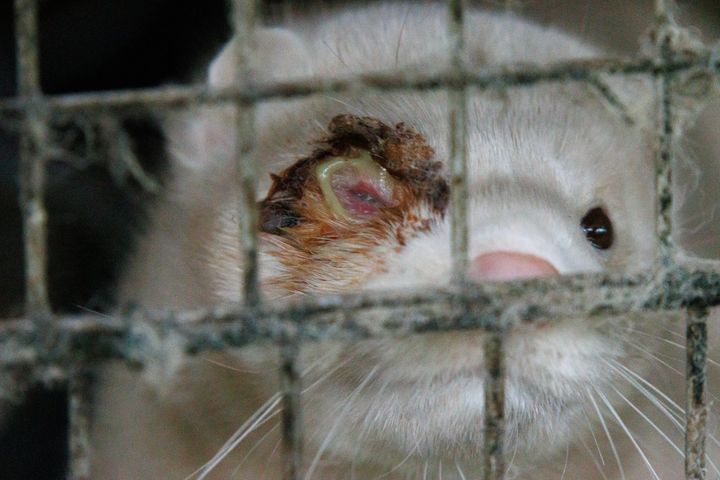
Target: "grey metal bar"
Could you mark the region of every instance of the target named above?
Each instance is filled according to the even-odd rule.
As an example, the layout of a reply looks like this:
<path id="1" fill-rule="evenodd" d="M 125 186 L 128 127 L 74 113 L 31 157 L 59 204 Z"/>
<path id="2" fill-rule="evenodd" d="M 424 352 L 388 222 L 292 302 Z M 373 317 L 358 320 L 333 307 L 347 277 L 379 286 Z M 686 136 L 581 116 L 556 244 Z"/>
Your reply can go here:
<path id="1" fill-rule="evenodd" d="M 708 342 L 707 321 L 707 309 L 701 308 L 699 309 L 689 309 L 687 316 L 686 335 L 686 376 L 687 382 L 686 409 L 685 452 L 685 472 L 687 480 L 706 480 L 706 455 L 705 446 L 708 409 L 705 392 Z"/>
<path id="2" fill-rule="evenodd" d="M 24 100 L 23 123 L 20 145 L 20 155 L 21 205 L 24 222 L 26 290 L 26 314 L 32 319 L 36 334 L 35 342 L 43 351 L 52 345 L 49 341 L 55 334 L 47 287 L 47 212 L 44 204 L 46 152 L 48 148 L 48 118 L 42 97 L 40 81 L 38 16 L 38 0 L 15 0 L 15 16 L 17 51 L 17 80 L 19 97 Z M 69 429 L 68 434 L 69 456 L 69 478 L 73 480 L 90 480 L 89 439 L 89 389 L 86 377 L 69 374 Z"/>
<path id="3" fill-rule="evenodd" d="M 322 297 L 283 309 L 227 307 L 208 310 L 139 312 L 129 319 L 119 316 L 111 318 L 89 315 L 59 318 L 51 347 L 46 350 L 36 344 L 38 329 L 31 321 L 17 320 L 0 323 L 0 365 L 19 365 L 51 362 L 60 364 L 79 359 L 87 361 L 105 358 L 123 358 L 136 359 L 152 345 L 140 332 L 157 332 L 161 337 L 171 332 L 184 340 L 187 353 L 243 346 L 264 339 L 281 340 L 286 321 L 296 322 L 302 319 L 302 329 L 297 336 L 304 340 L 348 340 L 417 333 L 472 329 L 504 331 L 529 322 L 548 324 L 570 318 L 585 318 L 588 324 L 601 329 L 609 317 L 653 311 L 678 311 L 687 307 L 720 305 L 720 273 L 705 274 L 676 268 L 658 278 L 644 275 L 627 278 L 619 275 L 591 274 L 545 280 L 531 280 L 509 283 L 473 285 L 467 288 L 413 292 L 389 292 Z"/>
<path id="4" fill-rule="evenodd" d="M 451 228 L 451 243 L 452 273 L 454 282 L 461 283 L 466 279 L 468 263 L 468 218 L 467 214 L 468 192 L 466 183 L 467 159 L 467 87 L 462 85 L 452 87 L 449 91 L 449 105 L 450 113 L 449 122 L 450 136 L 449 140 L 450 162 Z M 464 36 L 464 0 L 448 0 L 450 46 L 451 50 L 451 71 L 454 75 L 461 76 L 464 69 L 464 61 L 466 54 Z"/>
<path id="5" fill-rule="evenodd" d="M 451 224 L 451 248 L 453 281 L 457 284 L 464 284 L 467 278 L 469 261 L 468 256 L 468 205 L 469 201 L 467 182 L 468 88 L 465 84 L 452 87 L 449 91 L 450 164 Z M 504 477 L 503 444 L 504 381 L 502 338 L 500 333 L 492 332 L 485 343 L 485 359 L 487 374 L 485 385 L 484 440 L 484 479 L 489 480 L 500 480 Z M 465 69 L 466 49 L 464 35 L 464 13 L 465 5 L 463 0 L 448 0 L 448 6 L 450 23 L 449 28 L 451 52 L 451 73 L 462 78 Z"/>
<path id="6" fill-rule="evenodd" d="M 706 480 L 706 453 L 705 449 L 707 418 L 707 407 L 705 401 L 706 360 L 708 338 L 706 321 L 707 309 L 705 305 L 689 307 L 686 317 L 686 382 L 685 475 L 687 480 Z M 656 165 L 657 173 L 656 192 L 657 196 L 657 231 L 660 263 L 666 267 L 675 259 L 672 235 L 672 172 L 675 168 L 673 110 L 671 85 L 674 73 L 666 71 L 657 77 L 658 91 L 658 113 Z M 673 57 L 672 30 L 675 25 L 672 16 L 673 1 L 669 0 L 655 0 L 656 26 L 656 43 L 658 64 L 670 63 Z"/>
<path id="7" fill-rule="evenodd" d="M 720 273 L 720 260 L 692 257 L 688 253 L 678 249 L 675 253 L 675 263 L 681 267 L 688 270 L 699 271 L 710 273 Z"/>
<path id="8" fill-rule="evenodd" d="M 241 186 L 240 213 L 240 233 L 244 259 L 242 271 L 243 297 L 246 306 L 252 308 L 260 306 L 258 255 L 258 217 L 256 193 L 257 175 L 256 159 L 254 158 L 255 136 L 255 104 L 238 100 L 237 140 L 238 174 Z M 301 474 L 302 462 L 302 418 L 300 396 L 301 388 L 298 362 L 299 340 L 297 336 L 286 331 L 280 338 L 281 362 L 281 382 L 283 395 L 282 438 L 284 467 L 283 472 L 283 480 L 297 480 Z M 233 0 L 233 22 L 235 29 L 235 44 L 237 59 L 237 79 L 243 89 L 249 88 L 252 83 L 254 56 L 252 44 L 257 16 L 257 0 Z"/>
<path id="9" fill-rule="evenodd" d="M 26 97 L 41 94 L 40 79 L 39 54 L 38 11 L 37 0 L 15 0 L 15 24 L 17 77 L 18 95 Z"/>
<path id="10" fill-rule="evenodd" d="M 673 260 L 672 253 L 673 246 L 672 235 L 672 187 L 671 174 L 675 161 L 673 150 L 673 141 L 674 129 L 672 115 L 672 100 L 671 85 L 673 74 L 667 71 L 660 74 L 657 79 L 658 113 L 656 162 L 656 175 L 657 214 L 656 229 L 658 240 L 660 262 L 667 264 Z M 656 22 L 656 33 L 657 61 L 659 65 L 665 64 L 672 61 L 673 55 L 671 40 L 673 21 L 670 10 L 670 2 L 666 0 L 655 0 Z"/>
<path id="11" fill-rule="evenodd" d="M 284 480 L 294 480 L 300 477 L 303 459 L 303 436 L 301 398 L 301 376 L 299 362 L 299 337 L 293 332 L 286 334 L 280 344 L 282 368 L 281 385 L 283 396 L 283 408 L 282 425 L 283 429 L 282 440 L 284 455 Z"/>
<path id="12" fill-rule="evenodd" d="M 90 379 L 86 371 L 73 371 L 68 383 L 69 395 L 69 402 L 68 406 L 69 420 L 68 442 L 69 446 L 69 480 L 90 480 L 91 476 L 90 453 L 90 425 L 91 407 L 90 403 L 91 393 Z"/>
<path id="13" fill-rule="evenodd" d="M 238 179 L 240 183 L 239 215 L 240 237 L 244 258 L 242 273 L 243 297 L 246 305 L 253 306 L 258 304 L 260 300 L 258 285 L 258 244 L 257 240 L 258 218 L 256 193 L 257 169 L 253 153 L 255 140 L 255 105 L 237 101 L 236 150 L 238 172 Z M 247 88 L 252 82 L 254 56 L 252 47 L 257 11 L 256 0 L 233 0 L 233 23 L 235 31 L 236 79 L 242 89 Z"/>
<path id="14" fill-rule="evenodd" d="M 656 58 L 624 59 L 596 59 L 559 62 L 545 66 L 532 66 L 524 65 L 488 68 L 478 71 L 466 71 L 460 76 L 449 72 L 431 73 L 385 73 L 363 74 L 351 79 L 339 78 L 308 79 L 289 82 L 280 82 L 264 85 L 253 85 L 249 88 L 231 88 L 212 90 L 205 85 L 184 87 L 165 87 L 124 91 L 116 91 L 48 96 L 44 98 L 48 109 L 67 112 L 75 110 L 144 109 L 138 113 L 147 114 L 147 107 L 180 107 L 199 102 L 212 103 L 239 101 L 247 103 L 273 99 L 292 99 L 317 94 L 340 93 L 363 88 L 387 91 L 402 90 L 429 90 L 464 85 L 485 89 L 529 86 L 544 82 L 586 81 L 599 74 L 637 75 L 646 74 L 657 76 L 665 72 L 676 73 L 700 66 L 707 68 L 716 74 L 720 73 L 720 58 L 714 57 L 711 52 L 697 52 L 692 54 L 678 52 L 670 63 L 658 64 Z M 0 113 L 11 114 L 26 106 L 27 100 L 14 98 L 0 99 Z"/>
<path id="15" fill-rule="evenodd" d="M 489 333 L 484 344 L 484 355 L 487 377 L 485 385 L 484 446 L 484 480 L 503 480 L 506 469 L 503 456 L 504 444 L 505 377 L 503 342 L 502 333 Z"/>
<path id="16" fill-rule="evenodd" d="M 24 100 L 23 125 L 20 143 L 20 196 L 24 230 L 26 307 L 27 313 L 39 321 L 47 321 L 50 315 L 50 307 L 47 286 L 47 213 L 44 205 L 45 173 L 44 157 L 41 144 L 46 127 L 40 107 L 41 90 L 38 46 L 39 36 L 37 19 L 38 15 L 37 0 L 15 0 L 15 11 L 18 96 Z"/>
<path id="17" fill-rule="evenodd" d="M 626 107 L 617 95 L 612 90 L 608 84 L 604 80 L 597 76 L 592 76 L 587 80 L 588 85 L 592 86 L 607 103 L 622 119 L 626 124 L 632 126 L 635 124 L 635 120 L 631 116 Z"/>

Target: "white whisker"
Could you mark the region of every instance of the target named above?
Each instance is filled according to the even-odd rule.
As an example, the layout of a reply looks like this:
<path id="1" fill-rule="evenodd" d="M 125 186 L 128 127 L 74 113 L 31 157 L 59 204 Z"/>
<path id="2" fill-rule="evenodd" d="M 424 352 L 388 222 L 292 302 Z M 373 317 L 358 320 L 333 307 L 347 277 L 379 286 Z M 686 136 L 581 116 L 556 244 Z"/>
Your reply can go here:
<path id="1" fill-rule="evenodd" d="M 565 461 L 562 473 L 560 479 L 560 480 L 564 480 L 565 478 L 569 460 L 569 445 L 570 444 L 566 445 L 566 454 Z"/>
<path id="2" fill-rule="evenodd" d="M 362 448 L 364 439 L 367 434 L 369 426 L 368 422 L 364 422 L 363 428 L 358 436 L 358 439 L 356 447 L 353 453 L 351 465 L 351 478 L 355 472 L 356 460 L 360 451 Z M 372 401 L 368 408 L 369 413 L 376 411 L 378 402 L 382 401 L 382 395 L 385 390 L 392 380 L 388 379 L 383 384 L 380 389 L 376 392 Z M 416 443 L 410 454 L 411 455 L 413 451 L 419 449 L 419 445 Z M 382 478 L 396 469 L 395 467 L 389 472 L 377 478 Z"/>
<path id="3" fill-rule="evenodd" d="M 651 383 L 635 372 L 629 368 L 625 366 L 614 360 L 609 360 L 614 364 L 621 370 L 625 372 L 641 382 L 656 393 L 671 406 L 676 409 L 680 417 L 684 417 L 685 413 L 685 410 L 667 395 Z"/>
<path id="4" fill-rule="evenodd" d="M 519 445 L 518 436 L 519 434 L 517 429 L 514 429 L 514 444 L 513 453 L 507 466 L 505 470 L 505 476 L 507 477 L 514 463 L 518 449 L 518 443 Z"/>
<path id="5" fill-rule="evenodd" d="M 375 480 L 379 480 L 388 476 L 396 471 L 404 465 L 412 456 L 419 448 L 419 444 L 417 442 L 414 447 L 410 451 L 397 465 L 387 472 L 379 476 L 375 477 Z M 363 442 L 357 442 L 360 444 Z M 354 468 L 354 462 L 353 465 Z"/>
<path id="6" fill-rule="evenodd" d="M 683 431 L 684 427 L 682 421 L 684 414 L 681 410 L 679 413 L 669 409 L 667 404 L 663 403 L 661 399 L 638 383 L 637 381 L 630 377 L 625 373 L 617 369 L 611 365 L 608 366 L 613 369 L 624 379 L 629 382 L 632 386 L 647 398 L 655 406 L 671 421 L 678 431 Z"/>
<path id="7" fill-rule="evenodd" d="M 623 420 L 622 419 L 604 394 L 596 390 L 596 392 L 630 440 L 645 463 L 648 470 L 655 480 L 660 480 L 659 476 L 658 476 L 644 452 L 641 448 Z"/>
<path id="8" fill-rule="evenodd" d="M 665 366 L 675 373 L 682 376 L 684 375 L 681 371 L 666 362 L 653 353 L 626 339 L 619 335 L 613 335 L 617 338 L 627 345 L 628 345 L 644 353 L 661 364 Z"/>
<path id="9" fill-rule="evenodd" d="M 459 475 L 461 480 L 467 480 L 467 479 L 460 465 L 456 459 L 455 462 L 456 469 Z"/>
<path id="10" fill-rule="evenodd" d="M 354 399 L 372 379 L 379 368 L 377 364 L 368 374 L 360 385 L 349 395 L 344 404 L 342 409 L 318 450 L 310 465 L 305 477 L 305 480 L 311 480 L 312 477 L 323 453 L 328 446 L 343 417 L 347 414 Z"/>
<path id="11" fill-rule="evenodd" d="M 644 388 L 636 381 L 625 373 L 619 370 L 609 363 L 606 362 L 610 368 L 612 368 L 620 375 L 630 383 L 644 395 L 674 424 L 678 431 L 684 432 L 684 409 L 674 402 L 661 391 L 626 367 L 620 364 L 618 366 L 630 373 L 636 376 L 668 401 L 678 412 L 671 411 L 656 395 Z M 720 447 L 720 441 L 713 435 L 706 431 L 706 437 L 716 445 Z M 720 476 L 720 471 L 713 461 L 707 456 L 708 462 L 716 473 Z M 684 459 L 684 453 L 682 452 L 683 457 Z"/>
<path id="12" fill-rule="evenodd" d="M 683 351 L 687 350 L 686 349 L 686 345 L 662 337 L 658 335 L 654 335 L 643 331 L 631 328 L 627 328 L 628 331 L 649 337 L 665 343 L 675 347 Z M 711 359 L 712 358 L 707 358 L 708 364 L 715 366 L 720 366 L 720 363 Z M 679 338 L 686 339 L 681 334 L 677 334 Z M 666 328 L 664 329 L 670 333 L 676 333 Z"/>
<path id="13" fill-rule="evenodd" d="M 273 462 L 273 458 L 274 458 L 282 442 L 282 438 L 281 438 L 276 441 L 276 442 L 264 466 L 264 468 L 261 480 L 265 480 L 268 468 L 267 467 Z"/>
<path id="14" fill-rule="evenodd" d="M 612 387 L 616 394 L 617 394 L 637 413 L 651 426 L 656 430 L 669 445 L 673 447 L 674 450 L 684 458 L 684 454 L 682 450 L 672 441 L 662 429 L 645 414 L 632 402 L 625 396 L 616 388 Z"/>
<path id="15" fill-rule="evenodd" d="M 619 454 L 616 447 L 608 428 L 604 418 L 589 388 L 587 388 L 586 391 L 596 411 L 602 427 L 610 444 L 611 449 L 617 463 L 622 480 L 626 480 L 625 474 L 622 465 Z"/>
<path id="16" fill-rule="evenodd" d="M 604 480 L 608 480 L 607 476 L 605 475 L 603 467 L 604 465 L 600 465 L 594 455 L 591 449 L 583 439 L 579 438 L 580 443 L 582 444 L 592 461 L 597 470 L 600 474 Z"/>
<path id="17" fill-rule="evenodd" d="M 281 423 L 278 422 L 263 435 L 256 443 L 246 454 L 232 473 L 231 478 L 235 477 L 238 473 L 240 469 L 251 455 L 264 441 L 268 437 L 280 427 Z"/>
<path id="18" fill-rule="evenodd" d="M 197 480 L 202 480 L 245 438 L 267 419 L 270 414 L 274 415 L 280 411 L 271 412 L 276 406 L 280 404 L 282 397 L 280 393 L 276 393 L 267 401 L 244 423 L 240 427 L 211 459 L 204 465 L 185 479 L 189 480 L 197 476 Z"/>
<path id="19" fill-rule="evenodd" d="M 311 384 L 304 388 L 301 393 L 305 394 L 315 388 L 333 374 L 346 365 L 355 358 L 356 354 L 348 355 L 348 358 L 344 360 L 322 375 L 316 380 Z"/>
<path id="20" fill-rule="evenodd" d="M 281 402 L 282 396 L 278 391 L 250 417 L 225 443 L 211 459 L 197 470 L 190 475 L 186 480 L 193 478 L 197 475 L 197 480 L 202 480 L 231 452 L 249 435 L 272 418 L 281 412 L 281 409 L 271 411 Z M 301 372 L 301 376 L 304 377 L 311 373 L 315 368 L 330 356 L 330 352 L 317 358 Z M 203 359 L 208 362 L 234 371 L 245 373 L 248 371 L 236 368 L 208 358 Z M 309 387 L 304 392 L 315 386 L 325 379 L 329 375 L 323 375 Z M 240 464 L 245 462 L 247 455 Z M 257 443 L 251 450 L 256 449 Z M 261 442 L 267 434 L 260 439 Z"/>
<path id="21" fill-rule="evenodd" d="M 247 374 L 258 374 L 273 371 L 275 370 L 275 367 L 270 367 L 266 369 L 260 370 L 244 369 L 232 366 L 223 362 L 210 358 L 203 356 L 199 357 L 203 361 L 228 370 L 240 373 Z"/>
<path id="22" fill-rule="evenodd" d="M 600 460 L 600 464 L 604 466 L 605 464 L 604 458 L 597 438 L 594 432 L 594 429 L 590 420 L 588 413 L 585 408 L 585 405 L 581 405 L 583 412 L 583 417 L 587 424 L 597 450 Z"/>

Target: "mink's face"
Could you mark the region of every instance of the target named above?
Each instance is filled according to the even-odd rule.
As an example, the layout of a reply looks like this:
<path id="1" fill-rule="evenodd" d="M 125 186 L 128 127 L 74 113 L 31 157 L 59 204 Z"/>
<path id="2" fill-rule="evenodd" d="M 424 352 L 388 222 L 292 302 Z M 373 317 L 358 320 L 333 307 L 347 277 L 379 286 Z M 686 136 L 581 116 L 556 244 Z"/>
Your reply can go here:
<path id="1" fill-rule="evenodd" d="M 299 124 L 328 125 L 311 136 L 293 130 L 287 137 L 305 136 L 306 141 L 293 144 L 303 153 L 271 172 L 271 184 L 259 202 L 262 282 L 270 301 L 303 295 L 444 286 L 450 282 L 449 209 L 447 104 L 442 93 L 348 99 L 365 115 L 347 114 L 332 101 L 299 106 L 290 118 Z M 477 94 L 471 98 L 468 151 L 470 278 L 479 282 L 617 269 L 638 269 L 648 265 L 653 256 L 653 177 L 648 150 L 639 138 L 598 104 L 577 105 L 583 89 L 540 87 L 505 98 Z M 414 448 L 429 452 L 447 449 L 462 458 L 476 458 L 481 435 L 484 396 L 483 333 L 467 331 L 402 339 L 368 341 L 344 348 L 307 346 L 307 363 L 330 352 L 333 373 L 306 395 L 310 438 L 320 439 L 329 427 L 325 413 L 337 408 L 338 398 L 347 398 L 362 382 L 366 383 L 339 427 L 332 451 L 339 455 L 358 456 L 351 431 L 360 427 L 366 432 L 363 453 L 377 456 L 379 449 L 394 458 Z M 529 326 L 509 334 L 506 351 L 508 437 L 525 456 L 563 448 L 594 390 L 611 382 L 611 362 L 626 363 L 634 353 L 616 337 L 627 326 L 621 318 L 600 329 L 578 318 L 548 327 Z M 220 291 L 239 292 L 238 248 L 218 243 L 210 244 Z M 265 125 L 288 121 L 287 112 L 267 108 Z M 221 216 L 226 234 L 217 238 L 231 238 L 237 227 L 229 215 Z M 275 143 L 266 152 L 288 144 L 273 136 Z"/>
<path id="2" fill-rule="evenodd" d="M 266 302 L 290 301 L 302 295 L 447 286 L 450 279 L 450 211 L 448 99 L 445 91 L 358 93 L 261 104 L 257 111 L 256 158 L 260 165 L 260 273 Z M 493 281 L 607 270 L 635 270 L 649 266 L 654 256 L 654 187 L 651 151 L 638 132 L 607 108 L 594 91 L 587 86 L 550 84 L 481 93 L 471 88 L 468 96 L 467 167 L 470 280 Z M 373 340 L 351 345 L 309 345 L 304 348 L 305 364 L 320 362 L 328 373 L 304 395 L 309 444 L 319 446 L 332 431 L 331 452 L 350 460 L 396 464 L 410 453 L 450 457 L 471 464 L 482 447 L 484 388 L 483 332 L 465 331 L 400 339 Z M 548 326 L 527 326 L 509 333 L 506 344 L 506 406 L 508 451 L 515 449 L 526 458 L 564 450 L 595 394 L 611 384 L 615 362 L 626 364 L 634 354 L 621 338 L 627 327 L 623 319 L 611 319 L 600 327 L 576 318 Z M 237 301 L 241 286 L 235 183 L 228 186 L 208 193 L 207 183 L 199 186 L 213 200 L 195 208 L 202 230 L 197 246 L 214 302 Z M 233 117 L 230 110 L 212 110 L 184 140 L 193 144 L 194 156 L 214 158 L 206 181 L 224 184 L 216 173 L 234 162 Z M 299 69 L 289 74 L 339 75 L 353 61 L 386 65 L 357 44 L 342 44 L 343 59 L 304 57 L 288 46 L 269 53 L 266 62 L 272 81 L 282 69 Z M 438 67 L 442 45 L 422 56 L 422 41 L 412 60 L 422 69 Z M 421 40 L 438 25 L 424 26 L 432 17 L 421 17 L 413 34 L 411 21 L 406 34 Z M 211 70 L 211 81 L 222 86 L 223 56 Z M 394 33 L 389 56 L 398 64 Z M 478 16 L 479 23 L 496 21 Z"/>

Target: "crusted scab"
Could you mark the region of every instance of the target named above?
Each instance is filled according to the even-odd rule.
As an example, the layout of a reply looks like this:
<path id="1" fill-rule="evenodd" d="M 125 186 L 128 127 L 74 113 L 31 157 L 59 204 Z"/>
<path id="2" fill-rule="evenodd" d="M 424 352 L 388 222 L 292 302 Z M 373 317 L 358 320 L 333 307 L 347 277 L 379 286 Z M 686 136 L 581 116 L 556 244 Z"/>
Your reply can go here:
<path id="1" fill-rule="evenodd" d="M 283 234 L 289 228 L 299 225 L 305 219 L 303 199 L 308 193 L 317 193 L 318 187 L 314 174 L 317 164 L 327 159 L 335 157 L 356 158 L 365 151 L 398 181 L 402 189 L 400 195 L 404 200 L 398 208 L 408 211 L 411 203 L 425 203 L 437 215 L 442 216 L 447 208 L 449 193 L 447 181 L 442 171 L 442 162 L 435 160 L 435 151 L 427 142 L 423 135 L 400 123 L 392 127 L 375 118 L 345 114 L 334 117 L 328 125 L 329 134 L 315 143 L 318 147 L 307 157 L 303 158 L 277 175 L 271 175 L 272 185 L 266 198 L 260 203 L 261 229 L 266 233 Z"/>

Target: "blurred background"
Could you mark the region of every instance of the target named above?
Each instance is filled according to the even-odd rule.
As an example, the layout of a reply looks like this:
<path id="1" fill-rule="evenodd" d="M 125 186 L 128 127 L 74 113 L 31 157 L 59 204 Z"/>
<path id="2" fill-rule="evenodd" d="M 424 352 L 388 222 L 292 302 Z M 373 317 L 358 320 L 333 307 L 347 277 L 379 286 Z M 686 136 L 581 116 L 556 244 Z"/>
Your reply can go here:
<path id="1" fill-rule="evenodd" d="M 47 200 L 49 212 L 49 272 L 51 301 L 56 312 L 105 311 L 113 307 L 113 284 L 137 230 L 142 227 L 145 207 L 161 189 L 165 161 L 163 135 L 150 115 L 123 119 L 120 123 L 140 164 L 158 184 L 159 190 L 149 190 L 122 158 L 102 145 L 102 137 L 108 133 L 108 125 L 91 118 L 57 119 L 62 144 L 71 154 L 49 162 Z M 224 0 L 124 0 L 120 1 L 54 0 L 41 2 L 40 20 L 42 87 L 47 94 L 136 88 L 198 80 L 205 64 L 229 37 Z M 0 427 L 0 480 L 38 479 L 64 479 L 66 414 L 65 393 L 61 386 L 35 386 Z M 509 3 L 518 14 L 572 33 L 617 54 L 636 54 L 640 37 L 653 19 L 652 0 L 527 0 L 474 2 L 486 8 L 503 9 Z M 692 187 L 684 190 L 689 207 L 680 212 L 688 234 L 683 239 L 685 246 L 704 256 L 717 256 L 720 233 L 720 210 L 720 161 L 720 101 L 715 101 L 703 114 L 685 142 L 698 166 Z M 24 291 L 21 219 L 18 204 L 16 124 L 0 119 L 0 319 L 21 317 Z M 0 0 L 0 98 L 15 95 L 15 80 L 12 0 Z M 720 39 L 720 2 L 716 0 L 679 1 L 679 16 L 684 24 L 693 25 L 708 43 Z M 350 2 L 293 2 L 287 1 L 265 1 L 262 12 L 269 23 L 291 16 L 293 10 L 320 9 Z M 700 204 L 711 206 L 710 210 L 698 210 Z"/>

